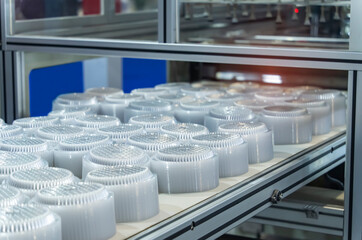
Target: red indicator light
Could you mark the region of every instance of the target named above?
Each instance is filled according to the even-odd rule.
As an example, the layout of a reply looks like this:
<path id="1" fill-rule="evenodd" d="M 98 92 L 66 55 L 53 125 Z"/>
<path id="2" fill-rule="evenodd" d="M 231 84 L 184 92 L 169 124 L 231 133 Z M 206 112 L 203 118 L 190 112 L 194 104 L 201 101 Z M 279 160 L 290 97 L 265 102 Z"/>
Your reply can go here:
<path id="1" fill-rule="evenodd" d="M 297 8 L 295 8 L 294 11 L 295 13 L 299 13 L 299 9 Z"/>

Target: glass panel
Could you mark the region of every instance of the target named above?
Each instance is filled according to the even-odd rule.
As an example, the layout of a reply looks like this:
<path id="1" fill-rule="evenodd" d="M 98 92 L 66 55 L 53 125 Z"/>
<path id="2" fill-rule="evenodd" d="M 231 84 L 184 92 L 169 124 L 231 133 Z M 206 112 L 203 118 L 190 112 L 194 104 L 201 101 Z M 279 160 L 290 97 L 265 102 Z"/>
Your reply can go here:
<path id="1" fill-rule="evenodd" d="M 326 0 L 280 0 L 276 1 L 254 0 L 247 1 L 235 0 L 217 0 L 213 1 L 193 0 L 179 0 L 179 7 L 180 27 L 179 42 L 189 42 L 207 44 L 225 44 L 267 46 L 276 46 L 343 49 L 348 49 L 350 30 L 350 1 Z"/>
<path id="2" fill-rule="evenodd" d="M 117 39 L 136 40 L 157 41 L 157 22 L 158 0 L 56 0 L 7 0 L 9 24 L 9 29 L 8 34 L 13 35 L 40 36 L 65 37 L 87 38 L 98 39 Z"/>

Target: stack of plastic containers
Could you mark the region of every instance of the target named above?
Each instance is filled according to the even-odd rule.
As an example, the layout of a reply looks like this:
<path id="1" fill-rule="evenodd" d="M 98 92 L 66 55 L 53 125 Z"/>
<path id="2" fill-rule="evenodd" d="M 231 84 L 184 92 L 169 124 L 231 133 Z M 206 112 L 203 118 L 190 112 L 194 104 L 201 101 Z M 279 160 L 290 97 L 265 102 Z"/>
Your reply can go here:
<path id="1" fill-rule="evenodd" d="M 5 125 L 0 125 L 0 139 L 11 138 L 21 137 L 23 133 L 23 131 L 22 127 L 15 125 L 9 125 L 3 124 Z"/>
<path id="2" fill-rule="evenodd" d="M 248 172 L 248 144 L 238 134 L 230 133 L 217 133 L 210 133 L 196 136 L 192 137 L 192 143 L 198 145 L 204 145 L 210 148 L 217 154 L 219 161 L 219 177 L 229 177 L 238 176 Z"/>
<path id="3" fill-rule="evenodd" d="M 28 199 L 28 197 L 22 193 L 19 189 L 10 186 L 2 185 L 0 187 L 0 209 L 3 208 L 11 206 L 19 205 L 25 203 Z M 0 235 L 1 237 L 1 232 Z"/>
<path id="4" fill-rule="evenodd" d="M 101 87 L 99 88 L 92 88 L 88 89 L 85 91 L 86 93 L 97 97 L 99 101 L 103 101 L 105 98 L 106 97 L 112 94 L 123 94 L 123 91 L 121 89 L 105 87 Z"/>
<path id="5" fill-rule="evenodd" d="M 159 114 L 149 114 L 145 115 L 142 115 L 131 117 L 129 121 L 130 124 L 134 124 L 141 125 L 143 126 L 145 131 L 148 132 L 159 132 L 161 127 L 167 125 L 176 123 L 176 121 L 174 117 L 169 115 Z"/>
<path id="6" fill-rule="evenodd" d="M 204 125 L 204 118 L 207 113 L 213 108 L 219 106 L 219 103 L 215 101 L 209 101 L 202 99 L 197 99 L 192 101 L 182 102 L 179 109 L 175 110 L 175 117 L 177 121 L 184 123 L 192 123 Z"/>
<path id="7" fill-rule="evenodd" d="M 145 133 L 147 134 L 142 134 L 138 135 L 130 136 L 127 143 L 138 147 L 142 149 L 148 154 L 151 156 L 160 149 L 171 146 L 175 146 L 179 144 L 177 137 L 171 135 L 159 133 Z"/>
<path id="8" fill-rule="evenodd" d="M 113 143 L 126 143 L 128 138 L 133 135 L 137 135 L 140 134 L 145 133 L 144 129 L 142 125 L 132 124 L 119 124 L 121 125 L 102 128 L 99 129 L 98 132 L 100 134 L 109 136 Z"/>
<path id="9" fill-rule="evenodd" d="M 250 109 L 255 113 L 259 113 L 266 107 L 271 105 L 272 103 L 260 100 L 254 99 L 243 99 L 245 100 L 241 100 L 234 102 L 234 104 L 235 106 L 242 107 Z"/>
<path id="10" fill-rule="evenodd" d="M 114 193 L 116 222 L 132 222 L 145 220 L 158 214 L 159 210 L 157 176 L 150 172 L 149 168 L 138 166 L 123 166 L 121 167 L 115 167 L 91 171 L 87 176 L 85 182 L 96 183 L 103 184 L 110 191 Z"/>
<path id="11" fill-rule="evenodd" d="M 87 132 L 89 133 L 93 133 L 97 132 L 98 129 L 106 127 L 115 126 L 119 125 L 121 121 L 117 118 L 112 116 L 98 115 L 89 115 L 91 116 L 86 116 L 75 118 L 75 125 L 82 128 Z"/>
<path id="12" fill-rule="evenodd" d="M 159 190 L 162 193 L 185 193 L 206 191 L 217 187 L 219 183 L 219 165 L 218 158 L 209 147 L 192 145 L 182 145 L 178 146 L 164 148 L 158 151 L 151 161 L 151 168 L 152 172 L 157 174 Z"/>
<path id="13" fill-rule="evenodd" d="M 157 100 L 142 100 L 144 101 L 139 101 L 131 102 L 128 107 L 124 110 L 124 122 L 127 123 L 131 117 L 139 115 L 152 114 L 172 114 L 172 106 L 169 102 L 165 102 Z"/>
<path id="14" fill-rule="evenodd" d="M 113 193 L 108 192 L 104 186 L 100 184 L 95 184 L 77 183 L 75 184 L 65 185 L 47 188 L 40 190 L 35 196 L 34 201 L 46 206 L 52 211 L 59 215 L 61 219 L 62 229 L 62 235 L 63 239 L 92 240 L 104 240 L 108 239 L 114 235 L 116 231 L 114 200 Z"/>
<path id="15" fill-rule="evenodd" d="M 181 141 L 186 142 L 188 141 L 194 136 L 208 133 L 209 132 L 207 128 L 205 126 L 197 124 L 185 123 L 177 123 L 179 124 L 174 124 L 166 125 L 161 127 L 161 130 L 163 133 L 175 136 Z"/>
<path id="16" fill-rule="evenodd" d="M 170 83 L 160 84 L 155 86 L 156 89 L 161 89 L 165 90 L 171 94 L 177 94 L 180 90 L 180 88 L 187 87 L 191 86 L 190 85 L 189 83 L 183 82 L 172 82 Z"/>
<path id="17" fill-rule="evenodd" d="M 82 175 L 84 179 L 90 171 L 107 167 L 134 165 L 149 167 L 150 165 L 150 160 L 148 155 L 141 149 L 137 147 L 125 144 L 116 144 L 110 145 L 97 147 L 92 149 L 89 153 L 84 156 L 83 161 Z"/>
<path id="18" fill-rule="evenodd" d="M 253 122 L 247 123 L 238 122 L 234 123 L 228 123 L 220 125 L 218 129 L 219 132 L 238 133 L 248 144 L 248 158 L 250 164 L 261 163 L 271 160 L 274 156 L 273 147 L 273 142 L 272 131 L 270 131 L 264 123 L 260 122 Z"/>
<path id="19" fill-rule="evenodd" d="M 139 88 L 131 91 L 132 94 L 142 95 L 146 100 L 154 100 L 158 97 L 156 96 L 163 95 L 169 93 L 168 91 L 164 89 L 146 88 Z"/>
<path id="20" fill-rule="evenodd" d="M 65 124 L 70 125 L 75 124 L 74 119 L 78 117 L 82 117 L 88 115 L 93 115 L 93 114 L 90 108 L 86 107 L 76 107 L 72 108 L 52 111 L 47 115 L 53 117 L 58 117 L 61 124 Z"/>
<path id="21" fill-rule="evenodd" d="M 42 117 L 36 117 L 22 118 L 14 120 L 13 125 L 16 125 L 22 127 L 24 131 L 24 134 L 30 136 L 35 135 L 38 128 L 48 126 L 52 126 L 56 125 L 60 123 L 58 117 L 50 116 L 46 116 Z"/>
<path id="22" fill-rule="evenodd" d="M 90 108 L 95 115 L 98 111 L 98 106 L 99 108 L 97 97 L 90 94 L 84 93 L 69 93 L 67 94 L 63 94 L 58 96 L 53 102 L 52 110 L 56 110 L 69 109 L 81 107 L 86 107 Z"/>

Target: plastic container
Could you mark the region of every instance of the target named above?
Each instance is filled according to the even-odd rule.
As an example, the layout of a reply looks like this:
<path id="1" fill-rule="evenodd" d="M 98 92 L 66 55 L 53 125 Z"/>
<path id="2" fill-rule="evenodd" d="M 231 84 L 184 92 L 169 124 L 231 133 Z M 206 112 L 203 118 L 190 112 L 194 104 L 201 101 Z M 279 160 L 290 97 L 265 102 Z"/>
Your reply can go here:
<path id="1" fill-rule="evenodd" d="M 239 81 L 241 82 L 237 82 L 230 84 L 229 88 L 242 89 L 255 88 L 259 88 L 260 86 L 260 84 L 255 82 L 249 81 Z"/>
<path id="2" fill-rule="evenodd" d="M 74 119 L 78 117 L 82 117 L 88 115 L 94 115 L 89 107 L 75 107 L 73 108 L 60 110 L 56 110 L 52 111 L 47 116 L 58 117 L 61 124 L 70 125 L 75 124 Z"/>
<path id="3" fill-rule="evenodd" d="M 266 107 L 271 105 L 271 103 L 269 102 L 264 101 L 255 99 L 243 99 L 245 100 L 241 100 L 234 102 L 234 104 L 235 106 L 242 107 L 250 109 L 255 113 L 259 113 Z"/>
<path id="4" fill-rule="evenodd" d="M 44 160 L 39 156 L 34 154 L 28 153 L 3 152 L 0 152 L 0 182 L 2 182 L 12 173 L 21 170 L 34 169 L 38 169 L 48 167 L 48 162 Z"/>
<path id="5" fill-rule="evenodd" d="M 263 91 L 255 93 L 255 98 L 262 101 L 268 102 L 274 105 L 277 103 L 296 99 L 296 96 L 293 94 L 283 92 L 279 93 L 279 92 L 277 93 L 265 91 Z"/>
<path id="6" fill-rule="evenodd" d="M 195 98 L 204 98 L 209 95 L 221 93 L 220 92 L 219 90 L 214 88 L 198 87 L 184 87 L 180 89 L 181 93 L 185 94 L 189 96 L 191 96 Z"/>
<path id="7" fill-rule="evenodd" d="M 304 92 L 301 94 L 300 98 L 304 99 L 313 100 L 324 100 L 331 108 L 331 115 L 332 127 L 342 126 L 346 124 L 346 99 L 341 92 L 337 90 L 327 89 L 315 89 L 313 90 L 308 90 Z"/>
<path id="8" fill-rule="evenodd" d="M 130 103 L 128 107 L 124 110 L 124 123 L 128 123 L 129 119 L 134 116 L 149 114 L 171 114 L 173 113 L 172 109 L 172 105 L 170 103 L 157 100 L 144 100 L 140 101 L 135 101 Z"/>
<path id="9" fill-rule="evenodd" d="M 42 127 L 37 130 L 36 138 L 37 137 L 44 140 L 48 142 L 48 145 L 50 150 L 54 150 L 54 149 L 59 142 L 60 141 L 68 138 L 80 136 L 84 134 L 85 133 L 83 129 L 79 127 L 63 125 L 60 125 L 56 126 Z"/>
<path id="10" fill-rule="evenodd" d="M 0 239 L 15 240 L 27 240 L 25 239 L 48 240 L 50 239 L 55 240 L 62 240 L 61 222 L 60 217 L 46 208 L 38 205 L 28 205 L 19 205 L 6 207 L 0 209 L 0 222 L 1 228 L 0 235 Z"/>
<path id="11" fill-rule="evenodd" d="M 0 125 L 0 139 L 13 138 L 20 137 L 22 136 L 24 132 L 23 133 L 23 128 L 19 126 L 15 125 L 8 125 L 4 124 L 6 125 Z"/>
<path id="12" fill-rule="evenodd" d="M 286 106 L 270 106 L 265 108 L 261 114 L 260 119 L 263 122 L 273 131 L 274 141 L 274 145 L 294 144 L 309 143 L 312 139 L 312 118 L 310 114 L 308 114 L 307 109 L 298 107 Z"/>
<path id="13" fill-rule="evenodd" d="M 229 94 L 235 94 L 243 96 L 246 99 L 250 98 L 254 98 L 256 93 L 262 90 L 258 88 L 245 88 L 247 89 L 239 88 L 230 88 L 225 91 Z"/>
<path id="14" fill-rule="evenodd" d="M 244 98 L 241 94 L 235 94 L 221 93 L 217 93 L 219 94 L 214 94 L 206 96 L 205 98 L 210 101 L 216 101 L 220 103 L 222 105 L 233 105 L 234 102 L 240 100 Z"/>
<path id="15" fill-rule="evenodd" d="M 23 128 L 24 133 L 28 136 L 32 136 L 37 133 L 36 132 L 38 128 L 48 126 L 53 126 L 59 124 L 60 122 L 58 117 L 49 116 L 46 116 L 42 117 L 33 117 L 23 118 L 17 119 L 13 121 L 13 125 L 19 126 Z"/>
<path id="16" fill-rule="evenodd" d="M 145 131 L 148 132 L 160 132 L 161 127 L 167 125 L 176 123 L 176 119 L 172 116 L 161 114 L 148 114 L 146 115 L 142 115 L 131 117 L 129 121 L 130 124 L 136 124 L 141 125 L 143 126 Z"/>
<path id="17" fill-rule="evenodd" d="M 158 151 L 151 161 L 151 169 L 153 173 L 157 174 L 158 182 L 159 192 L 164 193 L 182 193 L 201 192 L 216 188 L 219 184 L 219 163 L 218 158 L 209 147 L 193 145 L 182 145 L 178 146 L 164 148 Z"/>
<path id="18" fill-rule="evenodd" d="M 18 188 L 20 190 L 25 194 L 31 198 L 35 195 L 37 191 L 44 188 L 57 186 L 62 185 L 70 184 L 79 181 L 71 172 L 65 169 L 59 168 L 42 168 L 38 169 L 33 169 L 21 170 L 11 173 L 9 177 L 5 180 L 4 180 L 3 184 Z"/>
<path id="19" fill-rule="evenodd" d="M 56 110 L 71 109 L 80 107 L 87 107 L 91 109 L 92 113 L 96 114 L 98 111 L 99 106 L 98 102 L 97 97 L 94 96 L 90 94 L 84 93 L 67 93 L 69 94 L 64 94 L 60 95 L 53 101 L 52 110 Z"/>
<path id="20" fill-rule="evenodd" d="M 23 137 L 21 138 L 6 139 L 0 140 L 0 150 L 11 152 L 29 153 L 33 153 L 39 156 L 45 160 L 47 161 L 49 166 L 53 166 L 53 152 L 48 146 L 47 142 L 41 139 L 35 138 Z"/>
<path id="21" fill-rule="evenodd" d="M 123 94 L 123 92 L 121 89 L 115 88 L 103 87 L 99 87 L 101 88 L 92 88 L 88 89 L 85 91 L 86 93 L 97 97 L 98 101 L 103 101 L 105 98 L 106 97 L 113 94 Z"/>
<path id="22" fill-rule="evenodd" d="M 178 124 L 174 124 L 166 125 L 161 127 L 161 132 L 174 136 L 178 138 L 178 140 L 187 142 L 194 136 L 208 133 L 209 132 L 207 128 L 205 126 L 197 124 L 185 123 L 176 123 Z"/>
<path id="23" fill-rule="evenodd" d="M 25 195 L 18 189 L 14 187 L 3 185 L 1 185 L 0 188 L 0 209 L 12 206 L 19 205 L 23 204 L 28 201 L 28 197 Z"/>
<path id="24" fill-rule="evenodd" d="M 115 126 L 119 125 L 121 121 L 117 118 L 112 116 L 98 115 L 88 115 L 90 116 L 86 116 L 75 118 L 75 125 L 84 129 L 86 132 L 91 133 L 96 133 L 98 129 L 106 127 Z"/>
<path id="25" fill-rule="evenodd" d="M 145 133 L 145 131 L 142 125 L 132 124 L 119 124 L 121 125 L 108 127 L 98 129 L 98 133 L 100 134 L 109 136 L 113 143 L 126 143 L 128 138 L 131 136 Z"/>
<path id="26" fill-rule="evenodd" d="M 208 115 L 205 116 L 204 121 L 204 125 L 208 128 L 210 132 L 216 132 L 218 128 L 218 126 L 225 123 L 234 122 L 246 122 L 257 121 L 257 118 L 255 114 L 250 109 L 241 107 L 233 106 L 225 106 L 227 107 L 223 107 L 215 108 L 211 109 Z"/>
<path id="27" fill-rule="evenodd" d="M 219 175 L 222 179 L 224 177 L 229 177 L 238 176 L 248 172 L 248 144 L 243 140 L 239 134 L 231 133 L 223 133 L 210 133 L 196 136 L 192 137 L 191 142 L 193 144 L 199 145 L 203 145 L 211 148 L 214 153 L 217 154 L 219 161 Z"/>
<path id="28" fill-rule="evenodd" d="M 219 103 L 215 101 L 209 101 L 202 99 L 197 99 L 195 100 L 186 102 L 182 102 L 180 105 L 180 109 L 176 110 L 175 111 L 175 117 L 177 121 L 184 123 L 193 123 L 203 125 L 204 123 L 204 118 L 207 113 L 213 108 L 219 106 Z"/>
<path id="29" fill-rule="evenodd" d="M 153 217 L 159 213 L 158 187 L 157 180 L 157 176 L 151 172 L 147 167 L 135 166 L 124 166 L 120 167 L 113 167 L 104 169 L 92 170 L 87 176 L 85 182 L 103 184 L 106 188 L 108 190 L 114 193 L 115 207 L 115 214 L 117 223 L 126 222 L 132 222 L 141 221 Z"/>
<path id="30" fill-rule="evenodd" d="M 137 147 L 125 144 L 115 144 L 113 145 L 102 146 L 94 148 L 87 154 L 83 158 L 83 162 L 82 175 L 84 180 L 90 171 L 107 167 L 134 165 L 150 167 L 150 160 L 148 155 L 141 149 Z"/>
<path id="31" fill-rule="evenodd" d="M 52 211 L 60 216 L 62 227 L 62 235 L 63 239 L 92 240 L 102 240 L 108 239 L 114 235 L 116 231 L 114 200 L 113 193 L 110 193 L 103 185 L 99 184 L 76 183 L 74 184 L 65 185 L 54 187 L 46 188 L 39 191 L 33 201 L 48 207 Z"/>
<path id="32" fill-rule="evenodd" d="M 100 105 L 100 114 L 105 115 L 118 117 L 122 122 L 124 122 L 124 113 L 125 109 L 131 102 L 138 101 L 143 99 L 145 98 L 141 95 L 131 94 L 114 94 L 105 97 L 105 101 L 101 102 Z"/>
<path id="33" fill-rule="evenodd" d="M 164 89 L 146 88 L 139 88 L 131 91 L 132 94 L 142 95 L 146 100 L 154 100 L 158 97 L 156 96 L 163 95 L 169 93 L 168 91 Z"/>
<path id="34" fill-rule="evenodd" d="M 290 106 L 302 107 L 307 109 L 309 114 L 311 114 L 312 119 L 313 135 L 319 135 L 326 134 L 330 132 L 332 127 L 331 113 L 331 109 L 330 107 L 325 101 L 321 100 L 309 100 L 297 99 L 299 100 L 286 101 L 286 104 Z"/>
<path id="35" fill-rule="evenodd" d="M 82 177 L 82 157 L 92 149 L 99 146 L 103 146 L 111 143 L 108 136 L 95 134 L 87 135 L 89 134 L 65 139 L 59 142 L 57 149 L 54 150 L 54 166 L 64 168 L 69 170 L 76 176 L 80 178 Z"/>
<path id="36" fill-rule="evenodd" d="M 160 89 L 165 90 L 171 94 L 175 94 L 179 93 L 181 88 L 186 87 L 190 87 L 190 84 L 186 82 L 172 82 L 168 83 L 155 85 L 155 89 Z"/>
<path id="37" fill-rule="evenodd" d="M 180 93 L 178 94 L 168 94 L 157 96 L 157 99 L 161 101 L 168 102 L 172 105 L 173 109 L 178 109 L 180 106 L 181 102 L 185 102 L 194 100 L 194 98 L 190 96 L 188 96 Z"/>
<path id="38" fill-rule="evenodd" d="M 273 140 L 272 131 L 268 129 L 265 123 L 259 122 L 253 122 L 247 123 L 237 122 L 235 123 L 228 123 L 220 125 L 218 129 L 219 132 L 235 133 L 240 135 L 248 144 L 248 154 L 249 164 L 253 164 L 266 162 L 274 158 L 273 145 Z"/>
<path id="39" fill-rule="evenodd" d="M 142 149 L 148 154 L 151 156 L 156 152 L 161 149 L 166 147 L 175 146 L 179 144 L 177 137 L 171 135 L 160 133 L 145 133 L 147 134 L 142 134 L 138 135 L 130 136 L 127 142 L 127 143 L 131 145 L 136 146 Z"/>

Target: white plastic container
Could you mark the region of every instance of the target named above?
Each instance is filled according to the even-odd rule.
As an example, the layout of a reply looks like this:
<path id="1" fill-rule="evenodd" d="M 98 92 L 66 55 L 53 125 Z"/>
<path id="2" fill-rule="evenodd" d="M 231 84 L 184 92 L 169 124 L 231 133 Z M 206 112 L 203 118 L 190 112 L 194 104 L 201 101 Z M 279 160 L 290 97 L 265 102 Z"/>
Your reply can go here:
<path id="1" fill-rule="evenodd" d="M 178 124 L 174 124 L 166 125 L 161 127 L 161 132 L 165 133 L 166 134 L 176 136 L 180 141 L 187 142 L 194 136 L 208 133 L 209 132 L 207 128 L 205 126 L 197 124 L 185 123 L 176 123 Z"/>
<path id="2" fill-rule="evenodd" d="M 204 125 L 208 128 L 210 132 L 216 132 L 218 128 L 218 126 L 225 123 L 234 122 L 246 122 L 257 121 L 257 116 L 250 109 L 241 107 L 233 106 L 228 106 L 224 107 L 214 108 L 210 110 L 209 114 L 204 117 Z"/>
<path id="3" fill-rule="evenodd" d="M 248 144 L 248 154 L 249 164 L 253 164 L 266 162 L 274 158 L 273 145 L 273 140 L 272 131 L 268 129 L 265 123 L 259 122 L 253 122 L 247 123 L 237 122 L 235 123 L 228 123 L 220 125 L 218 129 L 219 132 L 236 133 L 240 135 Z"/>
<path id="4" fill-rule="evenodd" d="M 13 138 L 20 137 L 22 136 L 24 132 L 23 133 L 23 128 L 19 126 L 15 125 L 11 125 L 3 124 L 5 125 L 0 125 L 0 139 Z"/>
<path id="5" fill-rule="evenodd" d="M 4 180 L 3 184 L 18 188 L 20 190 L 25 194 L 31 198 L 41 189 L 51 187 L 62 185 L 70 184 L 79 181 L 71 172 L 65 169 L 59 168 L 41 168 L 37 169 L 33 169 L 21 170 L 11 173 L 9 177 L 5 180 Z"/>
<path id="6" fill-rule="evenodd" d="M 157 174 L 159 190 L 162 193 L 180 193 L 201 192 L 216 188 L 219 184 L 219 163 L 218 158 L 209 147 L 192 145 L 182 145 L 178 146 L 164 148 L 158 151 L 151 161 L 151 171 Z"/>
<path id="7" fill-rule="evenodd" d="M 100 134 L 109 136 L 113 143 L 126 143 L 128 138 L 131 136 L 145 133 L 145 131 L 142 125 L 132 124 L 119 124 L 121 125 L 108 127 L 98 129 L 98 133 Z"/>
<path id="8" fill-rule="evenodd" d="M 307 109 L 309 114 L 311 114 L 312 117 L 313 135 L 320 135 L 329 133 L 331 130 L 332 124 L 331 113 L 331 109 L 330 107 L 325 101 L 321 100 L 315 100 L 297 99 L 299 100 L 286 101 L 286 104 L 290 106 L 302 107 Z"/>
<path id="9" fill-rule="evenodd" d="M 127 143 L 131 145 L 136 146 L 142 149 L 150 156 L 151 156 L 159 150 L 166 147 L 175 146 L 179 144 L 177 137 L 170 135 L 159 133 L 145 133 L 147 134 L 142 134 L 130 136 L 127 142 Z"/>
<path id="10" fill-rule="evenodd" d="M 17 119 L 13 121 L 13 125 L 19 126 L 23 128 L 25 134 L 29 136 L 33 136 L 36 132 L 38 128 L 48 126 L 53 126 L 59 124 L 60 122 L 58 117 L 49 116 L 45 116 L 43 117 L 33 117 L 23 118 Z"/>
<path id="11" fill-rule="evenodd" d="M 98 101 L 103 101 L 105 98 L 106 97 L 113 94 L 123 94 L 123 92 L 121 89 L 115 88 L 105 87 L 102 87 L 98 88 L 92 88 L 88 89 L 85 91 L 86 93 L 97 97 Z"/>
<path id="12" fill-rule="evenodd" d="M 341 92 L 337 90 L 327 89 L 316 89 L 314 90 L 308 90 L 302 93 L 301 96 L 302 99 L 317 100 L 322 100 L 326 101 L 326 103 L 330 105 L 331 109 L 331 113 L 332 127 L 342 126 L 346 124 L 346 99 Z"/>
<path id="13" fill-rule="evenodd" d="M 11 152 L 28 153 L 33 153 L 40 156 L 42 158 L 47 161 L 49 166 L 53 166 L 53 153 L 51 149 L 49 147 L 47 142 L 41 139 L 35 138 L 24 137 L 20 138 L 6 139 L 0 140 L 0 150 Z"/>
<path id="14" fill-rule="evenodd" d="M 84 129 L 86 132 L 91 133 L 95 133 L 101 128 L 113 126 L 117 126 L 120 124 L 120 120 L 116 117 L 111 116 L 99 115 L 88 115 L 90 116 L 86 116 L 75 118 L 75 125 Z"/>
<path id="15" fill-rule="evenodd" d="M 266 107 L 272 105 L 272 103 L 260 100 L 254 99 L 243 99 L 245 100 L 241 100 L 234 102 L 234 104 L 235 106 L 242 107 L 250 109 L 255 113 L 259 113 Z"/>
<path id="16" fill-rule="evenodd" d="M 214 94 L 206 96 L 205 99 L 209 100 L 210 101 L 215 101 L 220 103 L 220 105 L 233 105 L 234 102 L 240 100 L 244 98 L 241 94 L 236 94 L 220 93 L 216 93 L 218 94 Z"/>
<path id="17" fill-rule="evenodd" d="M 54 151 L 54 166 L 64 168 L 69 170 L 76 176 L 80 178 L 82 177 L 82 159 L 85 154 L 95 147 L 107 145 L 111 143 L 108 136 L 95 134 L 87 135 L 89 134 L 65 139 L 59 142 L 58 147 Z"/>
<path id="18" fill-rule="evenodd" d="M 74 119 L 78 117 L 82 117 L 88 115 L 93 115 L 93 114 L 90 108 L 86 107 L 76 107 L 72 108 L 60 110 L 56 110 L 52 111 L 47 116 L 58 117 L 61 124 L 70 125 L 75 124 Z"/>
<path id="19" fill-rule="evenodd" d="M 104 115 L 113 116 L 119 118 L 123 123 L 124 119 L 124 113 L 125 109 L 131 102 L 138 101 L 143 99 L 145 98 L 141 95 L 131 94 L 114 94 L 105 97 L 105 101 L 101 102 L 100 105 L 100 114 Z"/>
<path id="20" fill-rule="evenodd" d="M 307 143 L 312 140 L 312 118 L 310 114 L 308 114 L 307 109 L 298 107 L 286 106 L 272 106 L 264 108 L 264 109 L 260 116 L 260 121 L 264 122 L 273 132 L 274 142 L 275 145 L 293 144 L 298 144 Z"/>
<path id="21" fill-rule="evenodd" d="M 27 240 L 25 239 L 48 240 L 50 239 L 55 240 L 62 240 L 61 221 L 59 216 L 48 209 L 44 207 L 37 205 L 30 205 L 19 205 L 6 207 L 0 209 L 1 228 L 0 235 L 0 239 L 15 240 Z"/>
<path id="22" fill-rule="evenodd" d="M 189 96 L 191 96 L 195 98 L 204 98 L 208 95 L 221 93 L 220 92 L 220 91 L 214 88 L 198 87 L 184 87 L 180 89 L 181 93 L 185 94 Z"/>
<path id="23" fill-rule="evenodd" d="M 148 115 L 143 115 L 135 116 L 130 118 L 129 123 L 132 124 L 142 125 L 143 126 L 145 131 L 148 132 L 160 132 L 162 126 L 163 126 L 176 123 L 176 121 L 174 117 L 169 115 L 159 114 L 146 114 Z"/>
<path id="24" fill-rule="evenodd" d="M 203 125 L 204 123 L 204 118 L 206 114 L 208 114 L 209 110 L 218 106 L 219 106 L 219 103 L 215 101 L 209 101 L 202 99 L 197 99 L 192 101 L 182 102 L 179 109 L 175 111 L 175 116 L 176 120 L 182 123 L 193 123 Z"/>
<path id="25" fill-rule="evenodd" d="M 156 96 L 163 95 L 169 93 L 168 91 L 164 89 L 146 88 L 139 88 L 131 91 L 132 94 L 142 95 L 146 100 L 154 100 L 158 97 Z"/>
<path id="26" fill-rule="evenodd" d="M 130 103 L 128 107 L 124 110 L 124 123 L 128 123 L 129 119 L 134 116 L 149 114 L 173 114 L 172 107 L 170 103 L 157 100 L 144 100 L 140 101 L 135 101 Z"/>
<path id="27" fill-rule="evenodd" d="M 58 96 L 53 102 L 52 110 L 59 110 L 77 108 L 81 106 L 82 107 L 87 107 L 91 109 L 91 110 L 94 114 L 98 113 L 99 104 L 98 103 L 97 97 L 94 96 L 90 94 L 84 93 L 70 93 L 66 94 L 63 94 Z"/>
<path id="28" fill-rule="evenodd" d="M 274 105 L 281 102 L 292 100 L 296 99 L 296 95 L 288 93 L 283 92 L 279 93 L 265 91 L 262 91 L 255 93 L 255 98 L 262 101 L 268 102 Z"/>
<path id="29" fill-rule="evenodd" d="M 106 188 L 108 190 L 114 193 L 116 222 L 118 223 L 125 222 L 132 222 L 141 221 L 153 217 L 159 213 L 158 187 L 157 180 L 157 176 L 151 173 L 147 167 L 135 166 L 124 166 L 120 167 L 116 167 L 94 170 L 87 175 L 85 182 L 103 184 Z"/>
<path id="30" fill-rule="evenodd" d="M 12 206 L 19 205 L 23 204 L 28 201 L 28 197 L 25 195 L 18 189 L 14 187 L 3 185 L 1 185 L 0 188 L 0 209 Z"/>
<path id="31" fill-rule="evenodd" d="M 243 140 L 239 134 L 231 133 L 223 133 L 219 132 L 217 133 L 210 133 L 202 135 L 193 136 L 191 142 L 193 144 L 199 145 L 203 145 L 211 148 L 214 153 L 217 154 L 219 161 L 219 175 L 221 178 L 225 177 L 229 177 L 238 176 L 248 172 L 248 144 Z"/>
<path id="32" fill-rule="evenodd" d="M 190 85 L 189 83 L 185 82 L 169 82 L 171 83 L 160 84 L 155 86 L 155 89 L 160 89 L 165 90 L 171 94 L 175 94 L 179 93 L 181 88 L 185 87 L 189 87 Z"/>
<path id="33" fill-rule="evenodd" d="M 68 185 L 46 188 L 38 192 L 33 201 L 48 207 L 52 211 L 60 216 L 62 227 L 62 235 L 63 239 L 92 240 L 104 240 L 108 239 L 114 235 L 116 231 L 114 200 L 113 194 L 106 190 L 105 186 L 98 184 L 77 183 Z"/>
<path id="34" fill-rule="evenodd" d="M 81 135 L 85 134 L 85 132 L 82 128 L 73 126 L 61 125 L 56 126 L 42 127 L 37 130 L 36 138 L 37 137 L 44 140 L 48 142 L 49 150 L 54 150 L 58 143 L 62 140 L 73 137 L 81 136 Z"/>
<path id="35" fill-rule="evenodd" d="M 108 167 L 132 165 L 136 165 L 141 166 L 150 167 L 150 160 L 148 155 L 141 149 L 137 147 L 125 144 L 114 144 L 112 145 L 102 146 L 94 148 L 87 154 L 83 157 L 82 172 L 83 179 L 85 179 L 88 173 L 93 170 Z"/>
<path id="36" fill-rule="evenodd" d="M 0 183 L 4 181 L 11 173 L 21 170 L 34 169 L 38 169 L 48 167 L 48 162 L 44 160 L 39 156 L 34 154 L 28 153 L 3 152 L 0 152 Z"/>

